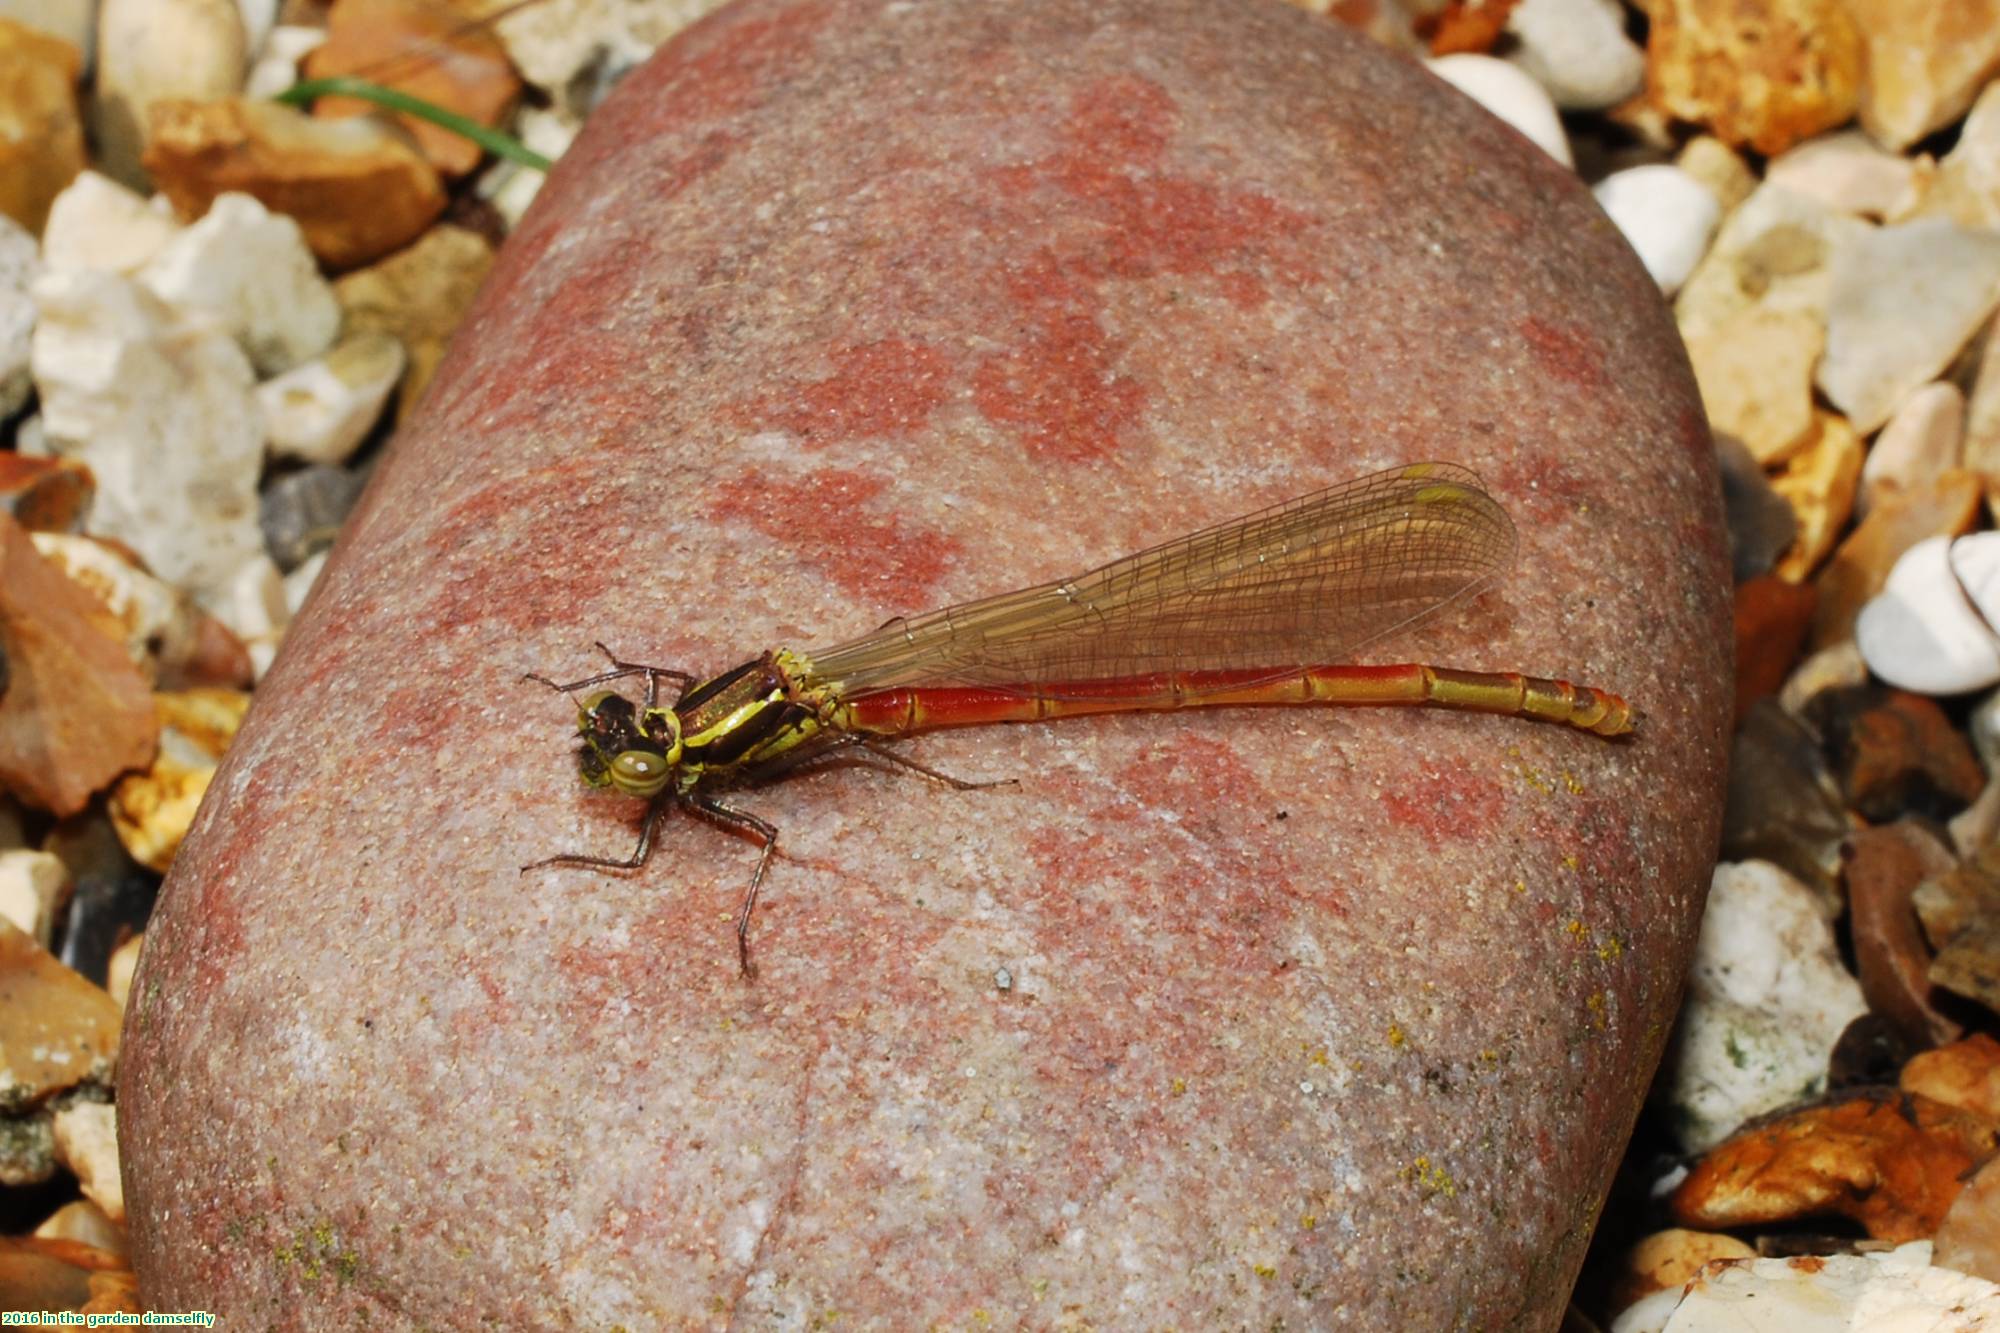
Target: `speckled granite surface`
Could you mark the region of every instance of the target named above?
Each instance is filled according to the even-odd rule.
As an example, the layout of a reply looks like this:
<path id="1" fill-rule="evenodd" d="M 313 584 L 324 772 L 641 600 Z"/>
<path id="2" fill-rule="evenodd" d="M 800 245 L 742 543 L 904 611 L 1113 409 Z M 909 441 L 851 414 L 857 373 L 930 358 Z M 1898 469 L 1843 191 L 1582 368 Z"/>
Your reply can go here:
<path id="1" fill-rule="evenodd" d="M 255 708 L 172 877 L 133 992 L 120 1105 L 136 1262 L 156 1308 L 211 1308 L 239 1327 L 807 1327 L 1539 1327 L 1554 1323 L 1672 1014 L 1716 835 L 1728 703 L 1725 559 L 1706 430 L 1674 331 L 1644 274 L 1571 176 L 1422 72 L 1298 11 L 1246 1 L 749 0 L 688 32 L 606 104 L 511 243 L 422 412 L 393 451 Z M 1363 471 L 1423 457 L 1474 465 L 1521 525 L 1522 562 L 1504 585 L 1374 656 L 1561 675 L 1621 690 L 1647 713 L 1634 742 L 1460 715 L 1299 710 L 1130 717 L 930 736 L 909 753 L 966 777 L 1022 776 L 1021 787 L 964 794 L 852 767 L 798 778 L 739 799 L 784 830 L 758 925 L 759 979 L 738 978 L 729 921 L 755 848 L 712 827 L 675 820 L 654 863 L 635 875 L 516 868 L 557 850 L 625 851 L 638 810 L 574 783 L 567 705 L 519 674 L 594 670 L 593 638 L 640 657 L 716 670 L 775 643 L 825 644 L 900 614 L 1062 573 Z"/>

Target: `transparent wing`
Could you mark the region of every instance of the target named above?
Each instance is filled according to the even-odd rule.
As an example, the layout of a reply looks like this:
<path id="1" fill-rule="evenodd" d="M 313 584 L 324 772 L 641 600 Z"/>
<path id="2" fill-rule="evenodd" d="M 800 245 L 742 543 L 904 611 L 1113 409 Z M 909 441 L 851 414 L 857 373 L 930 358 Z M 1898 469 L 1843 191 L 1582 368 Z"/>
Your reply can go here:
<path id="1" fill-rule="evenodd" d="M 809 655 L 812 679 L 846 695 L 905 685 L 1047 685 L 1187 670 L 1299 666 L 1335 662 L 1492 581 L 1512 559 L 1516 536 L 1509 518 L 1471 471 L 1454 465 L 1427 462 L 1361 477 L 1118 560 L 1085 574 L 888 623 L 863 637 Z"/>

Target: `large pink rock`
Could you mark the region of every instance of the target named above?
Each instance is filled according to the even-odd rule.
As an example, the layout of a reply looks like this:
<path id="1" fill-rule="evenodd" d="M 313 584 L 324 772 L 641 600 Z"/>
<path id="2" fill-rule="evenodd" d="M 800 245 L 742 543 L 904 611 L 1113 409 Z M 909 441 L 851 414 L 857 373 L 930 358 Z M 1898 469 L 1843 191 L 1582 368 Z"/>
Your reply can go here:
<path id="1" fill-rule="evenodd" d="M 512 241 L 419 418 L 401 438 L 265 688 L 176 867 L 133 993 L 120 1106 L 135 1255 L 148 1300 L 265 1328 L 736 1327 L 1487 1327 L 1554 1323 L 1671 1018 L 1714 844 L 1729 703 L 1725 566 L 1709 440 L 1676 334 L 1644 272 L 1571 176 L 1424 72 L 1308 15 L 1260 0 L 747 0 L 684 34 L 606 105 Z M 739 977 L 730 923 L 755 847 L 683 817 L 639 874 L 517 867 L 560 850 L 626 851 L 639 810 L 576 783 L 569 706 L 520 674 L 591 672 L 597 637 L 636 657 L 717 670 L 773 644 L 823 645 L 900 614 L 1062 573 L 1367 470 L 1428 457 L 1477 467 L 1520 522 L 1523 559 L 1504 585 L 1370 656 L 1569 676 L 1625 692 L 1647 715 L 1628 743 L 1515 720 L 1415 712 L 1292 710 L 1139 716 L 933 735 L 908 752 L 951 773 L 1023 783 L 969 794 L 853 767 L 800 777 L 737 798 L 784 831 L 755 935 L 762 975 Z"/>

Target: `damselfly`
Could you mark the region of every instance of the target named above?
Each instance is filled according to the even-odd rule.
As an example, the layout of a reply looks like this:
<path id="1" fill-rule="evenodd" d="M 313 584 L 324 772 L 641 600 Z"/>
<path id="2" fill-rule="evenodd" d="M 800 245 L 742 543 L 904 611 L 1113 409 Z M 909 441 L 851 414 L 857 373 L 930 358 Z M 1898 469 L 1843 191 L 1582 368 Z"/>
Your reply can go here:
<path id="1" fill-rule="evenodd" d="M 578 700 L 579 768 L 587 784 L 651 801 L 636 847 L 625 860 L 566 854 L 534 863 L 633 869 L 645 864 L 664 814 L 681 806 L 758 838 L 764 847 L 735 919 L 740 963 L 749 972 L 748 927 L 778 837 L 775 826 L 718 798 L 717 791 L 758 783 L 813 760 L 853 748 L 961 789 L 989 785 L 951 778 L 883 747 L 881 743 L 940 728 L 1133 711 L 1259 705 L 1412 705 L 1540 719 L 1612 737 L 1633 730 L 1637 714 L 1616 694 L 1555 679 L 1412 664 L 1330 665 L 1476 591 L 1500 575 L 1515 550 L 1514 526 L 1473 473 L 1455 465 L 1426 462 L 1362 477 L 1112 562 L 1089 573 L 889 623 L 862 637 L 815 653 L 777 648 L 712 678 L 611 658 L 611 669 L 569 684 L 531 676 L 567 693 L 643 676 L 641 701 L 601 689 Z M 663 681 L 679 692 L 662 704 Z"/>

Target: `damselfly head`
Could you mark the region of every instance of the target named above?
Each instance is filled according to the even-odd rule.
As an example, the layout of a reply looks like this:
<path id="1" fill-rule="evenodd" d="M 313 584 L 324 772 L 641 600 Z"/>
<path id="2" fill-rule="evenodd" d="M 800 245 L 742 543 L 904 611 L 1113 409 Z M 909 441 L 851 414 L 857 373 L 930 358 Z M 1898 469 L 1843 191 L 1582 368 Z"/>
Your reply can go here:
<path id="1" fill-rule="evenodd" d="M 579 706 L 578 730 L 583 743 L 578 756 L 579 773 L 590 786 L 613 788 L 626 795 L 651 798 L 667 787 L 680 760 L 682 749 L 679 717 L 668 709 L 641 709 L 628 699 L 612 691 L 602 691 L 586 697 Z"/>

